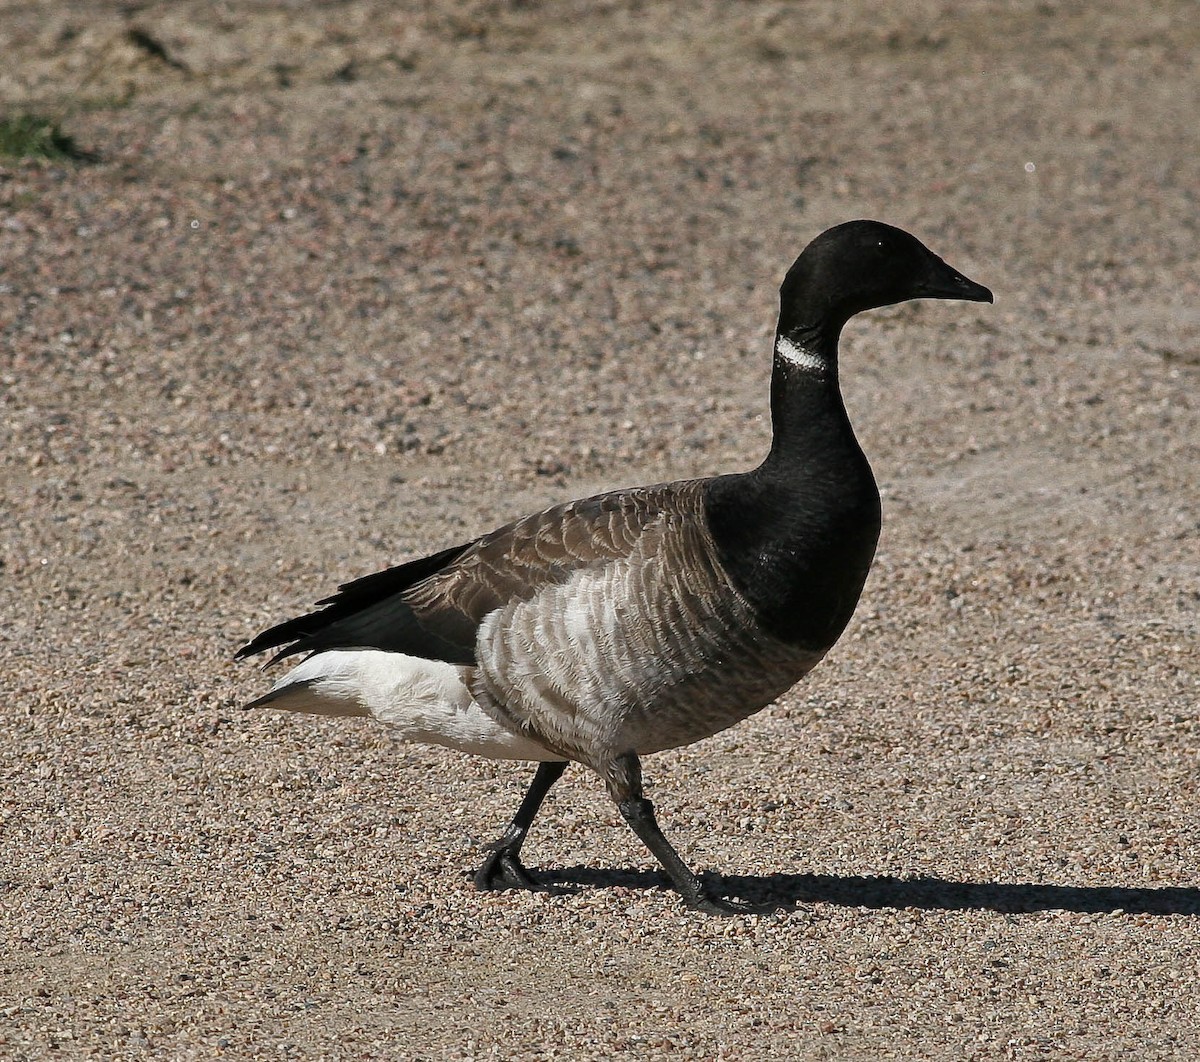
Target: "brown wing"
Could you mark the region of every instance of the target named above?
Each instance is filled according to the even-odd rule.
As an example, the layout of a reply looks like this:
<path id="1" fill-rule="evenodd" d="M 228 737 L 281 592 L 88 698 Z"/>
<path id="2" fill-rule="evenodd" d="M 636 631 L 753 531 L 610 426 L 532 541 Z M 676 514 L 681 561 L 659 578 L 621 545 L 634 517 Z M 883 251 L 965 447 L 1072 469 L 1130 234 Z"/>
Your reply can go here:
<path id="1" fill-rule="evenodd" d="M 474 640 L 476 629 L 487 614 L 511 602 L 532 599 L 545 585 L 563 583 L 573 572 L 628 555 L 645 529 L 668 506 L 674 506 L 690 484 L 678 483 L 614 492 L 556 506 L 517 521 L 479 539 L 449 565 L 404 594 L 405 601 L 422 621 L 457 641 Z"/>
<path id="2" fill-rule="evenodd" d="M 601 565 L 629 554 L 643 532 L 666 508 L 677 513 L 681 506 L 699 514 L 700 480 L 621 490 L 563 504 L 523 518 L 467 544 L 347 583 L 318 610 L 270 628 L 238 652 L 239 658 L 273 647 L 285 646 L 275 659 L 298 653 L 341 648 L 377 648 L 464 664 L 474 664 L 477 628 L 487 614 L 511 602 L 530 599 L 548 584 L 561 583 L 578 569 Z"/>

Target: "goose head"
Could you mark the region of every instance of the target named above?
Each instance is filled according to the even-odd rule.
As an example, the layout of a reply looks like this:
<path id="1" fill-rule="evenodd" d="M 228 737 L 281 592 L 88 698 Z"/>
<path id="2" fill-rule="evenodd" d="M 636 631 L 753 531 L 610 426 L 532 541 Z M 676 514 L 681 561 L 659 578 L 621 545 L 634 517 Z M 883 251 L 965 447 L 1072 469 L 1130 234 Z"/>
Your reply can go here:
<path id="1" fill-rule="evenodd" d="M 846 321 L 856 313 L 913 299 L 927 298 L 993 302 L 992 291 L 961 274 L 906 231 L 877 221 L 859 220 L 843 223 L 821 233 L 803 251 L 787 273 L 780 290 L 779 334 L 792 340 L 835 340 Z"/>

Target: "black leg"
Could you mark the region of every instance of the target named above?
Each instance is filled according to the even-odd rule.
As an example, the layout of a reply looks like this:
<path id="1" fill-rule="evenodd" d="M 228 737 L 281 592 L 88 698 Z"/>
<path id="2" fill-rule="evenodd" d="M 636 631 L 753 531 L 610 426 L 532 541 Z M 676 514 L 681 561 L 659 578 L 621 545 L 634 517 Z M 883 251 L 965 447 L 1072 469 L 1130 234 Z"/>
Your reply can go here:
<path id="1" fill-rule="evenodd" d="M 568 765 L 565 761 L 541 762 L 536 773 L 514 817 L 503 835 L 492 846 L 489 854 L 475 876 L 476 887 L 481 890 L 523 889 L 531 891 L 550 891 L 528 873 L 520 861 L 519 852 L 534 818 L 550 789 L 563 773 Z"/>
<path id="2" fill-rule="evenodd" d="M 609 781 L 609 790 L 625 820 L 664 868 L 673 885 L 688 906 L 701 911 L 718 914 L 751 913 L 758 909 L 711 895 L 666 839 L 657 823 L 651 802 L 643 797 L 640 764 L 637 755 L 630 753 L 618 758 Z"/>

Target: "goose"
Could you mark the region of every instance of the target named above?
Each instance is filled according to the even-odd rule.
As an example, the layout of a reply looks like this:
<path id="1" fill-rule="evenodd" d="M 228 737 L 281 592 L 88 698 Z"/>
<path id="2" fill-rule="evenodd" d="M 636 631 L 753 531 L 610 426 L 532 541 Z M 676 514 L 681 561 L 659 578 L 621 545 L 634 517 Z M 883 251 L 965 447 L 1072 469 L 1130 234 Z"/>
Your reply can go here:
<path id="1" fill-rule="evenodd" d="M 857 219 L 823 231 L 802 252 L 782 280 L 770 392 L 772 439 L 766 458 L 753 470 L 619 490 L 546 508 L 472 540 L 346 583 L 311 611 L 262 632 L 237 652 L 237 659 L 276 649 L 270 662 L 304 653 L 308 656 L 247 707 L 381 720 L 407 739 L 495 758 L 532 761 L 539 764 L 519 807 L 474 876 L 477 888 L 551 891 L 524 867 L 519 853 L 547 793 L 572 761 L 601 777 L 620 814 L 661 865 L 685 904 L 700 911 L 727 913 L 748 909 L 700 880 L 664 835 L 643 789 L 641 758 L 708 738 L 764 708 L 805 676 L 830 651 L 851 618 L 871 566 L 881 526 L 880 498 L 872 472 L 852 430 L 839 388 L 837 343 L 848 318 L 870 309 L 920 298 L 993 302 L 992 292 L 955 270 L 906 231 L 880 222 Z"/>

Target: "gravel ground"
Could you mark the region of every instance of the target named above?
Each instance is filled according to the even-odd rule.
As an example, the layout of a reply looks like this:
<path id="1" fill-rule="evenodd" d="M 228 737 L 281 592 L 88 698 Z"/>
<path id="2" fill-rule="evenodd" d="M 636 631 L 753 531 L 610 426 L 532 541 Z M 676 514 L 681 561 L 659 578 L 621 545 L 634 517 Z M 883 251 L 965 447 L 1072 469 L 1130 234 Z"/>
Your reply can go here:
<path id="1" fill-rule="evenodd" d="M 0 171 L 0 714 L 0 1056 L 7 1058 L 999 1059 L 1200 1057 L 1200 894 L 1194 862 L 1200 735 L 1196 709 L 1200 453 L 1197 228 L 1200 33 L 1192 3 L 734 3 L 212 4 L 194 1 L 76 5 L 29 0 L 0 9 L 0 99 L 57 118 L 98 163 L 7 162 Z M 763 454 L 774 291 L 793 255 L 824 226 L 861 215 L 901 224 L 997 293 L 997 305 L 914 304 L 856 319 L 842 344 L 846 400 L 885 494 L 882 549 L 851 631 L 809 680 L 743 726 L 645 765 L 664 826 L 688 860 L 742 896 L 779 902 L 777 917 L 708 918 L 682 909 L 592 777 L 571 770 L 535 825 L 527 858 L 567 895 L 476 894 L 468 873 L 514 808 L 531 769 L 402 745 L 368 724 L 241 712 L 268 679 L 229 658 L 241 641 L 360 573 L 454 542 L 536 506 L 613 486 L 748 467 Z"/>

